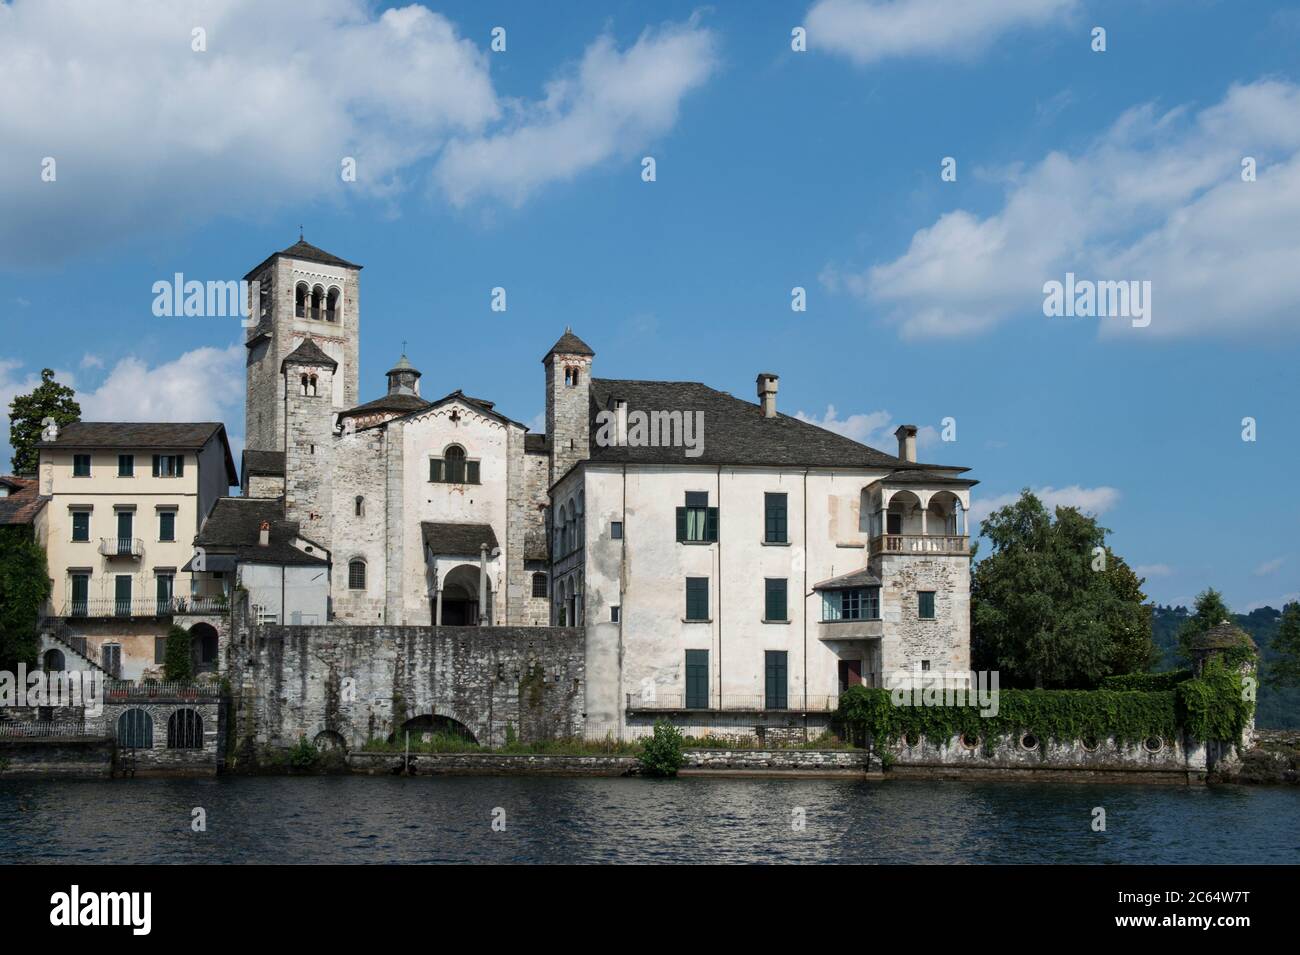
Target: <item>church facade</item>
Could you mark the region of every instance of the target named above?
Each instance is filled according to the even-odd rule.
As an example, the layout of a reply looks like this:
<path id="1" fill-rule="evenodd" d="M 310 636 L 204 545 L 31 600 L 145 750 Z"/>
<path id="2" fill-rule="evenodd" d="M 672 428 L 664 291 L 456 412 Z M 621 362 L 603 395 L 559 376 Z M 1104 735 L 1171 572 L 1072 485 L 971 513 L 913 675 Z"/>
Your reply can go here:
<path id="1" fill-rule="evenodd" d="M 777 411 L 778 376 L 759 374 L 755 401 L 744 401 L 700 383 L 599 378 L 595 350 L 568 329 L 542 358 L 547 433 L 535 434 L 483 397 L 422 394 L 421 373 L 402 355 L 379 397 L 363 402 L 359 370 L 361 267 L 301 241 L 256 266 L 258 324 L 248 332 L 246 435 L 241 504 L 223 500 L 226 511 L 261 507 L 264 548 L 278 541 L 326 590 L 327 622 L 353 625 L 562 626 L 582 628 L 586 643 L 586 721 L 621 731 L 666 717 L 688 725 L 715 726 L 827 716 L 841 690 L 855 684 L 884 685 L 892 673 L 969 668 L 969 480 L 965 468 L 917 463 L 914 426 L 898 429 L 898 454 L 879 451 Z"/>

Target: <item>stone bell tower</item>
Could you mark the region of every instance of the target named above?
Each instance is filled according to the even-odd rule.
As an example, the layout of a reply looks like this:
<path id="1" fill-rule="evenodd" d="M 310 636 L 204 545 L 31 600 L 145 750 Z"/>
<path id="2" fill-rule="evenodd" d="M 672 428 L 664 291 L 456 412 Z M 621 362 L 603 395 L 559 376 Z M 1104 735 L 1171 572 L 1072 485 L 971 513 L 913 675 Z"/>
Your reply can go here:
<path id="1" fill-rule="evenodd" d="M 309 244 L 300 237 L 297 243 L 268 257 L 245 276 L 253 296 L 255 281 L 257 300 L 250 303 L 250 314 L 257 317 L 257 324 L 247 332 L 246 448 L 254 451 L 286 451 L 285 380 L 282 374 L 283 362 L 310 338 L 318 349 L 338 364 L 320 406 L 329 411 L 339 412 L 358 405 L 359 340 L 360 334 L 359 271 L 362 267 Z"/>

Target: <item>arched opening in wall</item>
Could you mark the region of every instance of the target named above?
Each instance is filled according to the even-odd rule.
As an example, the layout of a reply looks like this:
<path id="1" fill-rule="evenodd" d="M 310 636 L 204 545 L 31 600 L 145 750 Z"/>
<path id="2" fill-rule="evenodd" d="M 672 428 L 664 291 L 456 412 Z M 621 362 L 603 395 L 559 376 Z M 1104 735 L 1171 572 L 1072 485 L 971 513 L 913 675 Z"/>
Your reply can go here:
<path id="1" fill-rule="evenodd" d="M 203 724 L 201 716 L 194 709 L 182 708 L 172 713 L 168 720 L 168 730 L 167 749 L 201 749 L 203 745 Z"/>
<path id="2" fill-rule="evenodd" d="M 50 673 L 63 672 L 66 668 L 66 663 L 64 654 L 59 649 L 49 649 L 44 655 L 42 661 L 43 668 L 45 672 Z"/>
<path id="3" fill-rule="evenodd" d="M 342 318 L 339 309 L 339 304 L 341 293 L 337 287 L 331 287 L 328 291 L 326 299 L 326 306 L 325 317 L 328 322 L 337 322 Z"/>
<path id="4" fill-rule="evenodd" d="M 346 740 L 340 733 L 330 730 L 324 730 L 315 736 L 313 744 L 319 752 L 331 752 L 346 753 Z"/>
<path id="5" fill-rule="evenodd" d="M 142 748 L 149 749 L 153 747 L 153 722 L 149 712 L 139 708 L 133 708 L 125 711 L 119 716 L 117 724 L 117 744 L 119 748 Z"/>
<path id="6" fill-rule="evenodd" d="M 320 320 L 322 316 L 325 294 L 322 286 L 317 285 L 313 287 L 311 294 L 311 310 L 310 317 L 315 320 Z"/>
<path id="7" fill-rule="evenodd" d="M 457 566 L 445 575 L 441 581 L 442 597 L 442 611 L 441 624 L 447 626 L 476 626 L 480 622 L 479 599 L 479 569 L 477 565 L 463 564 Z M 490 624 L 492 600 L 490 580 L 486 596 Z"/>
<path id="8" fill-rule="evenodd" d="M 218 647 L 218 634 L 215 628 L 205 623 L 197 623 L 189 630 L 192 665 L 195 673 L 213 672 L 217 669 Z"/>
<path id="9" fill-rule="evenodd" d="M 305 283 L 298 283 L 295 289 L 295 316 L 299 318 L 306 317 L 307 302 L 310 294 L 308 285 Z"/>
<path id="10" fill-rule="evenodd" d="M 471 744 L 477 745 L 478 741 L 470 729 L 464 724 L 450 717 L 434 714 L 427 714 L 412 718 L 403 723 L 398 732 L 389 736 L 389 742 L 404 741 L 406 733 L 410 733 L 411 742 L 430 742 L 439 737 L 446 738 L 452 741 L 461 741 Z"/>

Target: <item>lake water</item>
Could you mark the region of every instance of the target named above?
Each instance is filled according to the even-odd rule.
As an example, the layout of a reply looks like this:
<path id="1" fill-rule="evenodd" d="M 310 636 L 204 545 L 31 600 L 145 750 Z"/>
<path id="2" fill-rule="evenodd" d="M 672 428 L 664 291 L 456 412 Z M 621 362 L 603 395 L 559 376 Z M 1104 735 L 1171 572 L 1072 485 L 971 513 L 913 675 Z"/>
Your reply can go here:
<path id="1" fill-rule="evenodd" d="M 3 862 L 162 863 L 716 862 L 1133 863 L 1300 863 L 1300 788 L 1124 786 L 1016 783 L 688 778 L 658 781 L 615 778 L 343 777 L 150 779 L 111 781 L 0 781 L 0 858 Z M 1092 832 L 1093 807 L 1106 810 L 1107 832 Z M 191 831 L 193 808 L 206 810 L 207 832 Z M 493 831 L 494 809 L 504 809 L 505 831 Z M 802 809 L 803 830 L 793 827 Z"/>

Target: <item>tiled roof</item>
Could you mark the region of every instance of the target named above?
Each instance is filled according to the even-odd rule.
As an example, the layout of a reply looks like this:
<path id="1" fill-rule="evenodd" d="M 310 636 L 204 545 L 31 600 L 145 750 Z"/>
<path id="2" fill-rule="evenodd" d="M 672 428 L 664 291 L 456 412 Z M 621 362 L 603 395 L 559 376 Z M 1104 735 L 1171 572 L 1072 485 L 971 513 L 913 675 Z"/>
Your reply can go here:
<path id="1" fill-rule="evenodd" d="M 8 490 L 8 494 L 0 499 L 0 526 L 24 525 L 31 524 L 48 499 L 38 494 L 38 481 L 34 478 L 7 476 L 0 476 L 0 485 L 4 485 Z"/>
<path id="2" fill-rule="evenodd" d="M 425 544 L 434 555 L 460 556 L 479 556 L 481 544 L 486 544 L 490 552 L 499 545 L 491 525 L 470 523 L 425 522 L 421 524 Z"/>
<path id="3" fill-rule="evenodd" d="M 594 352 L 588 345 L 575 335 L 566 327 L 565 332 L 557 341 L 548 352 L 543 361 L 552 354 L 572 354 L 590 356 L 594 356 Z"/>
<path id="4" fill-rule="evenodd" d="M 299 523 L 285 520 L 282 499 L 233 498 L 228 497 L 217 500 L 195 541 L 196 545 L 216 553 L 235 553 L 241 561 L 290 565 L 314 565 L 327 563 L 327 551 L 317 545 L 311 555 L 293 546 L 292 541 L 300 536 Z M 264 548 L 259 545 L 260 529 L 263 520 L 270 523 L 270 545 Z"/>
<path id="5" fill-rule="evenodd" d="M 169 451 L 202 450 L 214 437 L 219 439 L 223 448 L 229 486 L 239 482 L 224 425 L 220 423 L 82 422 L 61 425 L 57 440 L 50 442 L 41 441 L 38 447 L 43 449 L 112 450 L 148 450 Z"/>
<path id="6" fill-rule="evenodd" d="M 310 244 L 300 238 L 295 244 L 268 257 L 248 272 L 244 279 L 250 279 L 277 257 L 285 257 L 322 264 L 355 269 L 359 270 L 363 267 L 350 262 Z"/>
<path id="7" fill-rule="evenodd" d="M 291 364 L 328 366 L 333 369 L 337 369 L 338 363 L 320 348 L 311 336 L 307 336 L 293 352 L 286 356 L 282 363 L 281 371 Z"/>

